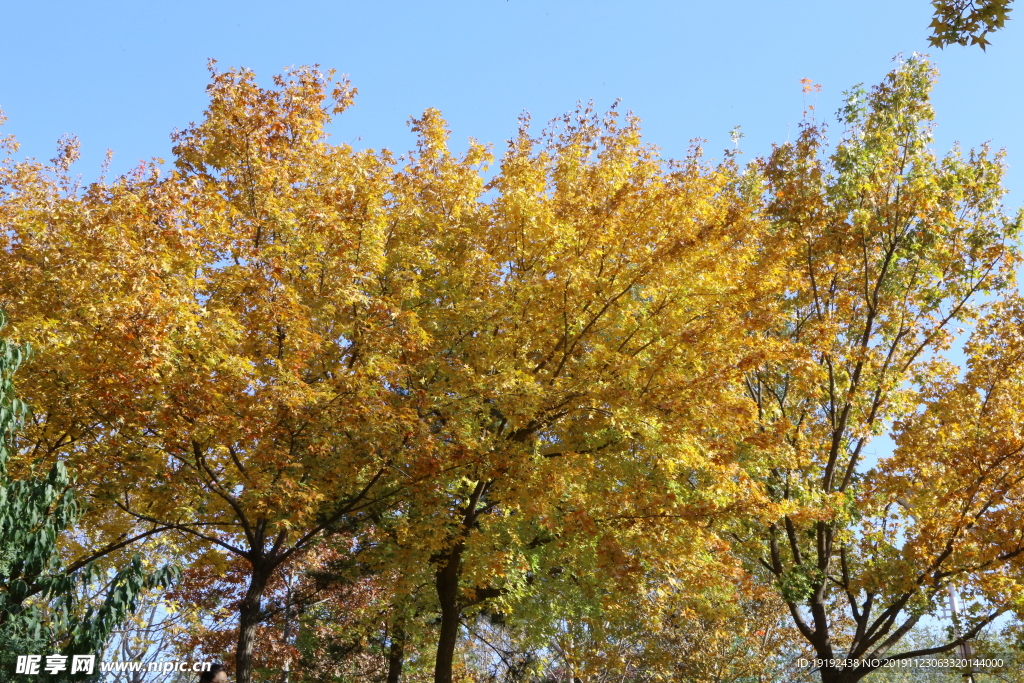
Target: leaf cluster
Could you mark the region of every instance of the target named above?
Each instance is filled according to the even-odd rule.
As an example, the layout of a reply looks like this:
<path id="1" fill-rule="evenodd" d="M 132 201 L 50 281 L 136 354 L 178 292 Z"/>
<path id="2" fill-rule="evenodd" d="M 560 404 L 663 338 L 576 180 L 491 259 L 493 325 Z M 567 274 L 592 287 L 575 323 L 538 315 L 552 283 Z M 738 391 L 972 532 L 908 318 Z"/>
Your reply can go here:
<path id="1" fill-rule="evenodd" d="M 987 35 L 1004 27 L 1011 9 L 1012 0 L 935 0 L 931 3 L 935 8 L 933 20 L 929 26 L 933 30 L 928 42 L 935 47 L 944 48 L 950 44 L 969 45 L 977 45 L 984 50 L 990 44 Z"/>

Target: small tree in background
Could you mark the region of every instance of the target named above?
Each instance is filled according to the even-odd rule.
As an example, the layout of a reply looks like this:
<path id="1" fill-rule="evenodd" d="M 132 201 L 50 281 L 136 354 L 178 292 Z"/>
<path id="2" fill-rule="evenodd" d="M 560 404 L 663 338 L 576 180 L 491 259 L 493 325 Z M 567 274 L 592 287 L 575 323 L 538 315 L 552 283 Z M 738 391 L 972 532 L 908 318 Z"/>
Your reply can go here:
<path id="1" fill-rule="evenodd" d="M 33 476 L 13 482 L 7 474 L 8 440 L 27 413 L 27 406 L 13 395 L 12 376 L 28 354 L 28 349 L 0 338 L 0 681 L 13 680 L 17 655 L 60 653 L 69 657 L 67 670 L 51 680 L 82 679 L 89 676 L 71 674 L 70 655 L 96 655 L 102 652 L 115 627 L 135 610 L 137 597 L 142 589 L 169 585 L 176 571 L 168 565 L 153 573 L 147 573 L 138 554 L 112 578 L 105 598 L 100 605 L 83 604 L 78 595 L 86 586 L 101 577 L 92 561 L 114 549 L 110 548 L 66 567 L 59 556 L 58 538 L 75 524 L 83 512 L 71 488 L 72 482 L 64 463 L 56 462 L 45 477 Z M 6 323 L 0 312 L 0 329 Z"/>

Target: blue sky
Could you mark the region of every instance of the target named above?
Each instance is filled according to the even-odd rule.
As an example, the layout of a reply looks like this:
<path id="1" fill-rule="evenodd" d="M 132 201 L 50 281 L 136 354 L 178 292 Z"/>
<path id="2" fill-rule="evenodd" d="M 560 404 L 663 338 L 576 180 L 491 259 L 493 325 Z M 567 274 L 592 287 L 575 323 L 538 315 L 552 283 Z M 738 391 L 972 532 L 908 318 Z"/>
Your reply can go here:
<path id="1" fill-rule="evenodd" d="M 956 139 L 969 147 L 988 140 L 1009 150 L 1008 207 L 1024 204 L 1024 132 L 1019 124 L 1024 60 L 1024 27 L 1011 20 L 985 53 L 976 48 L 929 49 L 926 41 L 932 6 L 925 0 L 865 0 L 698 3 L 683 0 L 630 2 L 510 0 L 333 2 L 297 0 L 287 3 L 185 0 L 180 2 L 89 2 L 9 3 L 2 16 L 0 106 L 9 118 L 4 130 L 21 141 L 20 155 L 49 159 L 61 134 L 76 134 L 84 156 L 75 168 L 87 181 L 96 177 L 106 149 L 114 150 L 113 173 L 121 173 L 150 156 L 170 158 L 169 132 L 201 118 L 205 106 L 206 62 L 214 57 L 222 68 L 243 66 L 254 70 L 265 85 L 286 66 L 316 63 L 348 75 L 359 91 L 355 106 L 334 122 L 332 134 L 357 146 L 405 151 L 414 145 L 406 121 L 431 106 L 441 109 L 453 130 L 453 146 L 464 147 L 467 136 L 495 144 L 497 152 L 516 129 L 518 114 L 527 109 L 538 126 L 591 98 L 602 111 L 618 98 L 642 119 L 646 140 L 661 147 L 665 156 L 684 156 L 692 138 L 705 138 L 707 155 L 720 158 L 732 128 L 742 126 L 747 159 L 794 135 L 805 103 L 798 80 L 807 77 L 824 86 L 816 101 L 818 114 L 830 122 L 844 90 L 857 83 L 874 84 L 886 74 L 896 53 L 928 52 L 942 73 L 935 95 L 937 149 L 943 153 Z M 881 455 L 892 446 L 882 438 L 868 450 Z"/>
<path id="2" fill-rule="evenodd" d="M 214 57 L 222 68 L 241 66 L 253 69 L 265 84 L 285 66 L 317 63 L 348 75 L 360 92 L 355 107 L 335 121 L 333 135 L 358 146 L 404 151 L 414 144 L 405 122 L 428 107 L 439 107 L 450 122 L 456 148 L 470 136 L 500 146 L 515 130 L 518 113 L 528 109 L 537 125 L 572 109 L 577 101 L 593 99 L 602 111 L 618 97 L 643 120 L 646 140 L 660 146 L 667 156 L 684 156 L 691 138 L 707 138 L 707 155 L 720 158 L 733 126 L 742 126 L 748 159 L 793 136 L 804 106 L 798 80 L 807 77 L 823 85 L 816 110 L 831 121 L 842 91 L 859 82 L 876 83 L 888 71 L 895 53 L 929 52 L 943 73 L 935 97 L 940 152 L 957 139 L 969 146 L 988 140 L 1009 149 L 1011 205 L 1024 203 L 1024 178 L 1014 161 L 1024 158 L 1024 134 L 1017 123 L 1024 58 L 1024 29 L 1011 20 L 985 54 L 977 48 L 928 49 L 926 35 L 932 7 L 927 0 L 869 0 L 696 3 L 683 0 L 630 2 L 510 0 L 334 2 L 299 0 L 287 3 L 184 0 L 180 2 L 88 2 L 9 3 L 3 13 L 4 34 L 0 49 L 6 67 L 0 74 L 0 106 L 9 118 L 4 130 L 20 139 L 21 154 L 48 160 L 60 135 L 73 132 L 82 142 L 83 159 L 75 168 L 87 181 L 95 177 L 107 147 L 115 152 L 113 172 L 122 173 L 142 159 L 170 156 L 169 132 L 200 118 L 205 105 L 206 60 Z"/>

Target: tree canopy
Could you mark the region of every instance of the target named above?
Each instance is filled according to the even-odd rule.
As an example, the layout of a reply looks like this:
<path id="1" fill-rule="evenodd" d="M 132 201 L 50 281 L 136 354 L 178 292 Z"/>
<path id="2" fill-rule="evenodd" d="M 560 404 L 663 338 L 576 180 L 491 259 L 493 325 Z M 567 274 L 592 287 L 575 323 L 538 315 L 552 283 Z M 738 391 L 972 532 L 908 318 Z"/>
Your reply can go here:
<path id="1" fill-rule="evenodd" d="M 403 156 L 330 142 L 326 126 L 357 94 L 344 79 L 303 66 L 261 87 L 252 71 L 212 69 L 205 117 L 175 135 L 173 168 L 156 159 L 121 177 L 80 186 L 69 174 L 78 146 L 67 138 L 50 164 L 15 160 L 13 138 L 0 171 L 0 304 L 10 312 L 12 337 L 37 349 L 16 384 L 33 411 L 12 441 L 11 476 L 28 482 L 37 464 L 74 470 L 90 508 L 79 524 L 92 544 L 117 549 L 154 534 L 171 534 L 191 565 L 176 596 L 237 611 L 237 619 L 203 631 L 216 644 L 235 639 L 235 674 L 242 683 L 283 675 L 458 679 L 484 647 L 501 654 L 507 676 L 617 676 L 633 680 L 769 675 L 753 664 L 774 649 L 770 670 L 791 678 L 800 652 L 825 659 L 885 657 L 952 586 L 980 605 L 939 651 L 953 649 L 999 615 L 1020 609 L 1020 430 L 1015 410 L 1021 306 L 1014 296 L 1020 220 L 1001 208 L 1003 156 L 986 149 L 937 157 L 930 148 L 932 66 L 915 57 L 869 91 L 853 90 L 840 114 L 842 139 L 830 150 L 825 125 L 806 120 L 797 139 L 742 168 L 734 151 L 715 163 L 696 144 L 682 160 L 667 160 L 641 138 L 638 118 L 581 107 L 537 133 L 526 116 L 496 164 L 491 148 L 470 139 L 464 152 L 453 152 L 444 118 L 432 108 L 411 121 L 417 148 Z M 957 325 L 980 320 L 963 378 L 943 358 Z M 873 468 L 864 464 L 870 438 L 891 429 L 900 449 Z M 826 667 L 818 672 L 824 682 L 860 680 L 873 667 Z M 334 660 L 310 665 L 310 652 Z"/>
<path id="2" fill-rule="evenodd" d="M 433 573 L 440 622 L 437 680 L 450 680 L 453 651 L 464 608 L 523 589 L 532 573 L 530 557 L 567 527 L 589 528 L 589 560 L 623 578 L 641 569 L 628 537 L 659 533 L 666 553 L 707 537 L 706 522 L 730 507 L 759 505 L 729 451 L 738 426 L 751 418 L 736 387 L 740 367 L 760 352 L 749 332 L 762 319 L 775 251 L 759 235 L 767 225 L 753 216 L 756 199 L 732 162 L 706 164 L 698 148 L 682 162 L 665 162 L 640 141 L 638 122 L 581 110 L 541 139 L 531 138 L 526 120 L 492 180 L 483 177 L 491 153 L 476 142 L 460 157 L 448 151 L 445 123 L 433 109 L 412 122 L 419 148 L 404 159 L 327 143 L 322 126 L 350 103 L 352 89 L 312 69 L 299 69 L 263 90 L 249 71 L 214 72 L 206 120 L 177 134 L 173 173 L 149 164 L 112 184 L 96 183 L 77 193 L 65 175 L 76 148 L 68 141 L 50 169 L 28 163 L 7 167 L 12 191 L 4 207 L 13 229 L 1 238 L 8 266 L 0 277 L 0 298 L 10 305 L 19 334 L 41 348 L 23 390 L 40 410 L 22 438 L 26 455 L 73 462 L 111 513 L 96 523 L 117 540 L 138 524 L 186 533 L 205 551 L 227 551 L 250 564 L 249 589 L 239 606 L 238 677 L 248 681 L 263 592 L 279 568 L 308 550 L 320 532 L 392 524 L 395 560 L 410 574 Z"/>

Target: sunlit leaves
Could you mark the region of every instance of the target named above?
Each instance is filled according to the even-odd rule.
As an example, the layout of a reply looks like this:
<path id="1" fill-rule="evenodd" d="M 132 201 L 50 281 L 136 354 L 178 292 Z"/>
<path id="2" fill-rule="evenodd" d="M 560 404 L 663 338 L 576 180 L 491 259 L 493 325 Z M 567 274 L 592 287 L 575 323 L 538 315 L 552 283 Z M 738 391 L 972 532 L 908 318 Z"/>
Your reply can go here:
<path id="1" fill-rule="evenodd" d="M 779 251 L 763 244 L 757 192 L 733 161 L 708 163 L 697 148 L 681 162 L 666 161 L 641 140 L 638 119 L 580 109 L 536 138 L 525 121 L 492 175 L 490 148 L 472 141 L 464 155 L 450 151 L 446 123 L 435 109 L 411 120 L 417 148 L 405 157 L 329 143 L 323 127 L 351 101 L 351 87 L 311 68 L 296 69 L 263 89 L 248 70 L 220 72 L 211 66 L 210 104 L 202 120 L 175 134 L 175 171 L 145 164 L 123 178 L 78 189 L 66 179 L 71 142 L 51 165 L 8 161 L 0 247 L 9 266 L 0 275 L 0 302 L 11 307 L 18 334 L 41 349 L 22 388 L 39 409 L 21 441 L 22 453 L 75 462 L 95 498 L 114 510 L 93 522 L 112 536 L 124 531 L 125 518 L 157 522 L 189 535 L 196 551 L 211 543 L 244 559 L 253 572 L 241 610 L 240 644 L 254 634 L 260 598 L 274 572 L 325 528 L 383 535 L 381 557 L 393 557 L 411 578 L 454 565 L 456 603 L 464 606 L 525 591 L 543 538 L 584 529 L 596 544 L 588 571 L 609 573 L 619 587 L 635 590 L 644 528 L 674 547 L 676 530 L 712 523 L 732 509 L 764 505 L 733 460 L 732 447 L 752 416 L 734 382 L 763 352 L 748 331 L 762 323 L 781 271 L 767 268 Z M 248 678 L 252 653 L 239 655 L 239 679 Z"/>
<path id="2" fill-rule="evenodd" d="M 985 147 L 965 155 L 958 148 L 939 159 L 931 150 L 932 111 L 928 95 L 937 74 L 927 62 L 917 57 L 900 64 L 878 87 L 852 90 L 840 114 L 844 135 L 827 155 L 824 128 L 808 121 L 796 142 L 776 148 L 763 165 L 768 215 L 790 249 L 790 276 L 773 329 L 784 352 L 750 373 L 747 386 L 763 426 L 757 446 L 765 491 L 786 513 L 764 531 L 759 560 L 789 604 L 796 624 L 821 657 L 858 657 L 885 652 L 934 605 L 935 594 L 965 569 L 951 559 L 963 538 L 954 531 L 959 523 L 948 514 L 936 515 L 934 529 L 904 526 L 894 518 L 918 513 L 901 511 L 893 488 L 880 501 L 877 486 L 898 486 L 893 479 L 864 469 L 871 438 L 884 432 L 894 420 L 898 440 L 911 438 L 902 431 L 926 418 L 913 418 L 928 402 L 953 400 L 950 364 L 941 358 L 953 340 L 952 327 L 977 317 L 983 296 L 1007 292 L 1020 259 L 1016 244 L 1021 220 L 1002 213 L 1004 158 Z M 903 486 L 928 472 L 942 456 L 909 445 L 900 457 Z M 954 497 L 949 487 L 921 484 L 937 498 L 920 520 Z M 989 574 L 975 586 L 996 580 L 1009 556 L 985 566 Z M 991 611 L 1006 609 L 1006 600 L 992 592 Z M 845 618 L 852 622 L 847 633 L 837 626 Z M 925 538 L 952 543 L 945 550 Z M 823 681 L 841 674 L 822 670 Z M 979 437 L 991 448 L 992 432 Z M 849 680 L 869 673 L 859 668 Z"/>
<path id="3" fill-rule="evenodd" d="M 523 626 L 523 639 L 561 638 L 565 658 L 625 667 L 630 629 L 650 628 L 667 649 L 692 636 L 757 652 L 753 639 L 732 640 L 706 613 L 716 601 L 771 603 L 741 568 L 763 567 L 793 616 L 821 608 L 804 634 L 823 657 L 829 625 L 855 623 L 870 609 L 837 621 L 832 587 L 921 615 L 947 577 L 927 568 L 959 494 L 926 448 L 939 444 L 930 420 L 959 425 L 942 443 L 980 463 L 982 445 L 1015 439 L 1012 392 L 998 393 L 999 417 L 978 427 L 980 369 L 962 387 L 939 357 L 952 341 L 951 327 L 975 318 L 980 294 L 998 295 L 1012 285 L 1019 221 L 1001 212 L 1003 156 L 987 149 L 936 156 L 931 149 L 931 66 L 915 57 L 870 90 L 852 90 L 841 113 L 842 136 L 831 148 L 822 126 L 808 120 L 797 139 L 741 170 L 733 152 L 714 164 L 696 146 L 682 160 L 668 161 L 642 140 L 637 117 L 582 107 L 538 133 L 526 117 L 502 154 L 473 140 L 457 153 L 441 113 L 430 108 L 410 121 L 416 148 L 404 156 L 329 142 L 324 126 L 350 103 L 354 89 L 313 68 L 296 69 L 263 88 L 250 71 L 213 71 L 205 118 L 175 134 L 174 171 L 147 163 L 123 177 L 78 188 L 67 173 L 77 147 L 68 139 L 49 166 L 7 159 L 2 168 L 0 303 L 9 308 L 17 337 L 38 349 L 18 387 L 37 410 L 19 438 L 10 468 L 24 474 L 35 460 L 73 462 L 101 511 L 88 521 L 96 536 L 118 537 L 135 521 L 157 522 L 183 534 L 180 548 L 204 558 L 194 577 L 204 583 L 228 565 L 239 578 L 239 679 L 247 683 L 260 653 L 261 600 L 323 531 L 348 538 L 371 578 L 348 605 L 362 616 L 343 621 L 362 634 L 399 627 L 423 643 L 432 632 L 458 633 L 460 618 L 499 612 Z M 928 504 L 935 533 L 900 545 L 896 537 L 917 529 L 890 499 L 898 483 L 916 475 L 944 485 Z M 990 558 L 1013 543 L 1014 513 L 985 516 L 959 558 Z M 864 472 L 867 443 L 894 420 L 902 431 L 900 453 L 881 474 Z M 1012 329 L 997 321 L 974 357 L 1002 368 Z M 991 572 L 977 586 L 993 600 L 1010 594 L 1015 584 Z M 598 654 L 586 638 L 601 631 L 624 649 Z M 558 596 L 566 622 L 550 619 L 549 596 Z M 703 613 L 693 630 L 666 621 Z M 642 652 L 669 670 L 667 652 Z M 849 650 L 864 654 L 876 632 Z"/>
<path id="4" fill-rule="evenodd" d="M 991 43 L 987 38 L 988 34 L 1003 28 L 1010 12 L 1013 0 L 935 0 L 931 3 L 935 8 L 933 20 L 929 26 L 933 30 L 928 42 L 933 46 L 943 48 L 951 44 L 968 45 L 977 45 L 984 50 Z"/>

